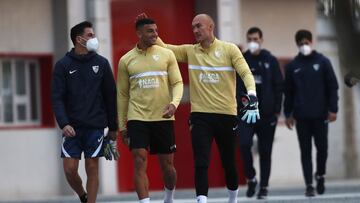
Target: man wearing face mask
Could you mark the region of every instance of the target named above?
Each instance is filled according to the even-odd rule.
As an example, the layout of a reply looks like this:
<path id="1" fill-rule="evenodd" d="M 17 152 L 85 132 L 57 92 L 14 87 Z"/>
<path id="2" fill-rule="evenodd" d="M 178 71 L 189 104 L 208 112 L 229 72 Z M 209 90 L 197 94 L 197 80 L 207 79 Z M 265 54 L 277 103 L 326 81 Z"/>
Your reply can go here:
<path id="1" fill-rule="evenodd" d="M 260 187 L 257 196 L 258 199 L 263 199 L 267 197 L 268 191 L 268 182 L 270 175 L 272 146 L 277 122 L 281 108 L 283 88 L 283 79 L 277 59 L 268 51 L 260 47 L 263 42 L 263 32 L 257 27 L 252 27 L 247 32 L 248 50 L 243 54 L 254 76 L 256 85 L 256 89 L 259 102 L 259 109 L 261 118 L 259 122 L 252 124 L 247 123 L 239 119 L 238 129 L 238 133 L 240 141 L 240 148 L 246 176 L 248 188 L 246 193 L 247 197 L 252 197 L 255 193 L 257 182 L 255 169 L 253 166 L 253 161 L 251 149 L 253 144 L 253 137 L 256 133 L 258 140 L 258 145 L 260 161 Z M 237 95 L 238 109 L 243 108 L 242 99 L 245 99 L 241 96 L 246 93 L 246 89 L 242 81 L 238 75 L 237 78 Z"/>
<path id="2" fill-rule="evenodd" d="M 286 66 L 285 83 L 285 94 L 284 111 L 286 119 L 286 125 L 291 131 L 295 124 L 300 148 L 302 168 L 306 186 L 305 196 L 315 196 L 315 191 L 313 184 L 312 144 L 312 139 L 314 139 L 315 146 L 317 151 L 316 156 L 316 170 L 315 174 L 316 186 L 316 190 L 318 194 L 323 194 L 325 191 L 326 162 L 328 153 L 328 123 L 336 120 L 338 108 L 338 83 L 333 69 L 330 60 L 323 55 L 312 49 L 312 35 L 310 31 L 306 30 L 299 30 L 294 37 L 300 53 Z"/>
<path id="3" fill-rule="evenodd" d="M 70 33 L 74 47 L 62 58 L 55 65 L 52 83 L 52 101 L 53 109 L 58 125 L 62 129 L 63 139 L 61 150 L 61 156 L 63 159 L 63 166 L 66 178 L 70 186 L 78 195 L 82 202 L 95 203 L 99 184 L 98 172 L 99 157 L 104 155 L 108 158 L 114 155 L 114 159 L 118 158 L 116 147 L 116 134 L 118 126 L 117 122 L 116 87 L 114 79 L 110 65 L 107 59 L 97 54 L 98 42 L 95 36 L 91 22 L 86 21 L 73 26 Z M 87 176 L 86 191 L 82 185 L 82 181 L 78 173 L 78 166 L 82 152 L 84 152 L 85 162 L 85 167 Z M 104 128 L 109 127 L 108 137 L 104 138 Z"/>

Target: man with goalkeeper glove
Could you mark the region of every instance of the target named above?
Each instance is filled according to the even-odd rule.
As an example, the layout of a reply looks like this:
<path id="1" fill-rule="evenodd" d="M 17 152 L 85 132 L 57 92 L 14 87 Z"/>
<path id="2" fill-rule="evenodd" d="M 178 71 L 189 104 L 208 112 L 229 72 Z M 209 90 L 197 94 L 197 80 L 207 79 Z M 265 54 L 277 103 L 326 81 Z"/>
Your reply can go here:
<path id="1" fill-rule="evenodd" d="M 109 127 L 108 139 L 113 140 L 111 146 L 114 146 L 118 127 L 117 122 L 116 87 L 111 68 L 107 59 L 97 54 L 98 42 L 95 36 L 92 26 L 90 22 L 85 21 L 72 27 L 70 33 L 74 48 L 56 63 L 53 74 L 52 87 L 52 101 L 53 109 L 58 124 L 62 131 L 63 139 L 61 151 L 66 179 L 71 187 L 78 195 L 81 201 L 87 203 L 95 203 L 99 184 L 99 157 L 103 156 L 104 132 L 104 128 Z M 82 181 L 78 173 L 79 160 L 84 151 L 86 173 L 87 177 L 86 190 L 82 187 Z M 105 150 L 110 146 L 106 145 Z M 111 151 L 115 152 L 113 147 Z"/>

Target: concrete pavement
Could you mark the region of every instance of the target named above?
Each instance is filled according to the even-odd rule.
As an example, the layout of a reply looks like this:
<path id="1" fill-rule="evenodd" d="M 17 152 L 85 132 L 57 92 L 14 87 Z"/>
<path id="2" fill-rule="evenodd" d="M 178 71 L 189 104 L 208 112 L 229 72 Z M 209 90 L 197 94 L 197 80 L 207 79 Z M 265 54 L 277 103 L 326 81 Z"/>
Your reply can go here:
<path id="1" fill-rule="evenodd" d="M 328 181 L 326 193 L 323 195 L 319 195 L 312 198 L 308 198 L 304 196 L 304 186 L 300 185 L 289 185 L 277 186 L 269 189 L 269 196 L 267 200 L 256 200 L 256 198 L 246 198 L 245 195 L 246 187 L 242 185 L 239 189 L 239 198 L 238 202 L 245 203 L 252 203 L 256 202 L 263 203 L 288 203 L 286 202 L 296 203 L 360 203 L 360 180 L 348 180 L 346 181 Z M 128 193 L 120 193 L 116 195 L 99 195 L 98 199 L 98 203 L 138 203 L 136 193 L 132 192 Z M 56 197 L 28 200 L 0 201 L 2 203 L 76 203 L 80 201 L 74 196 L 65 196 L 61 197 Z M 194 193 L 194 189 L 177 189 L 175 196 L 175 203 L 195 203 Z M 225 188 L 211 188 L 209 194 L 208 203 L 227 203 L 227 193 Z M 151 191 L 151 203 L 162 203 L 162 198 L 163 194 L 162 191 Z"/>

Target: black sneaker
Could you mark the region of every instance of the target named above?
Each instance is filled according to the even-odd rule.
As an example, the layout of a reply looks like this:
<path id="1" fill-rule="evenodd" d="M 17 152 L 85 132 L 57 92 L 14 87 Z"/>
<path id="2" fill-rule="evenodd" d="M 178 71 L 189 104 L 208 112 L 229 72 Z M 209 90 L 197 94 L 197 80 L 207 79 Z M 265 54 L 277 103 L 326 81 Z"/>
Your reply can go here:
<path id="1" fill-rule="evenodd" d="M 79 196 L 81 203 L 87 203 L 87 193 L 82 194 L 84 195 Z"/>
<path id="2" fill-rule="evenodd" d="M 310 197 L 316 196 L 315 195 L 315 190 L 313 186 L 311 185 L 309 185 L 306 187 L 305 196 Z"/>
<path id="3" fill-rule="evenodd" d="M 258 194 L 257 195 L 257 199 L 266 199 L 268 194 L 268 191 L 266 187 L 261 187 L 259 190 Z"/>
<path id="4" fill-rule="evenodd" d="M 257 180 L 256 179 L 254 180 L 248 180 L 247 184 L 248 186 L 247 193 L 246 191 L 246 196 L 250 198 L 251 197 L 253 197 L 255 193 L 255 189 L 257 184 Z"/>
<path id="5" fill-rule="evenodd" d="M 316 182 L 317 182 L 316 189 L 317 193 L 321 195 L 322 194 L 324 194 L 325 190 L 325 178 L 322 176 L 315 176 Z"/>

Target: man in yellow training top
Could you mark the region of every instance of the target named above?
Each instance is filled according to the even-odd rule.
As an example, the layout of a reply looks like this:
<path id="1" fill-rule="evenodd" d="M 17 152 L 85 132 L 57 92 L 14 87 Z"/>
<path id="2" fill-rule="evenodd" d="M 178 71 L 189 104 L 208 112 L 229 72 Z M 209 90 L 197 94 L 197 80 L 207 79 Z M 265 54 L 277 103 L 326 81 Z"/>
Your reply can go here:
<path id="1" fill-rule="evenodd" d="M 137 45 L 122 57 L 119 62 L 117 83 L 118 93 L 118 107 L 119 127 L 125 144 L 129 145 L 134 161 L 134 179 L 135 187 L 140 203 L 146 203 L 150 202 L 148 189 L 149 183 L 146 172 L 147 164 L 147 149 L 152 154 L 157 154 L 163 174 L 165 186 L 165 203 L 173 203 L 173 196 L 177 177 L 173 162 L 174 153 L 176 149 L 173 124 L 175 111 L 180 102 L 183 91 L 183 84 L 178 65 L 173 52 L 160 46 L 154 45 L 158 36 L 156 23 L 151 19 L 146 18 L 136 21 L 136 33 L 139 39 Z"/>
<path id="2" fill-rule="evenodd" d="M 214 138 L 217 144 L 225 173 L 226 184 L 229 192 L 229 203 L 233 203 L 237 202 L 238 185 L 238 176 L 235 161 L 235 150 L 237 122 L 236 120 L 237 110 L 236 96 L 235 92 L 236 86 L 236 71 L 244 82 L 249 98 L 249 102 L 243 109 L 242 120 L 249 123 L 255 123 L 259 116 L 254 78 L 244 58 L 236 45 L 216 39 L 214 35 L 214 22 L 211 17 L 205 14 L 200 14 L 195 16 L 192 22 L 192 26 L 193 32 L 198 43 L 193 45 L 181 45 L 177 46 L 173 45 L 165 44 L 159 39 L 156 43 L 173 51 L 178 62 L 184 62 L 188 63 L 189 72 L 190 100 L 191 104 L 190 127 L 191 132 L 193 153 L 195 164 L 195 185 L 197 198 L 197 202 L 202 203 L 207 203 L 208 187 L 208 173 L 209 159 L 212 142 Z M 146 14 L 139 14 L 138 19 L 146 17 Z"/>

